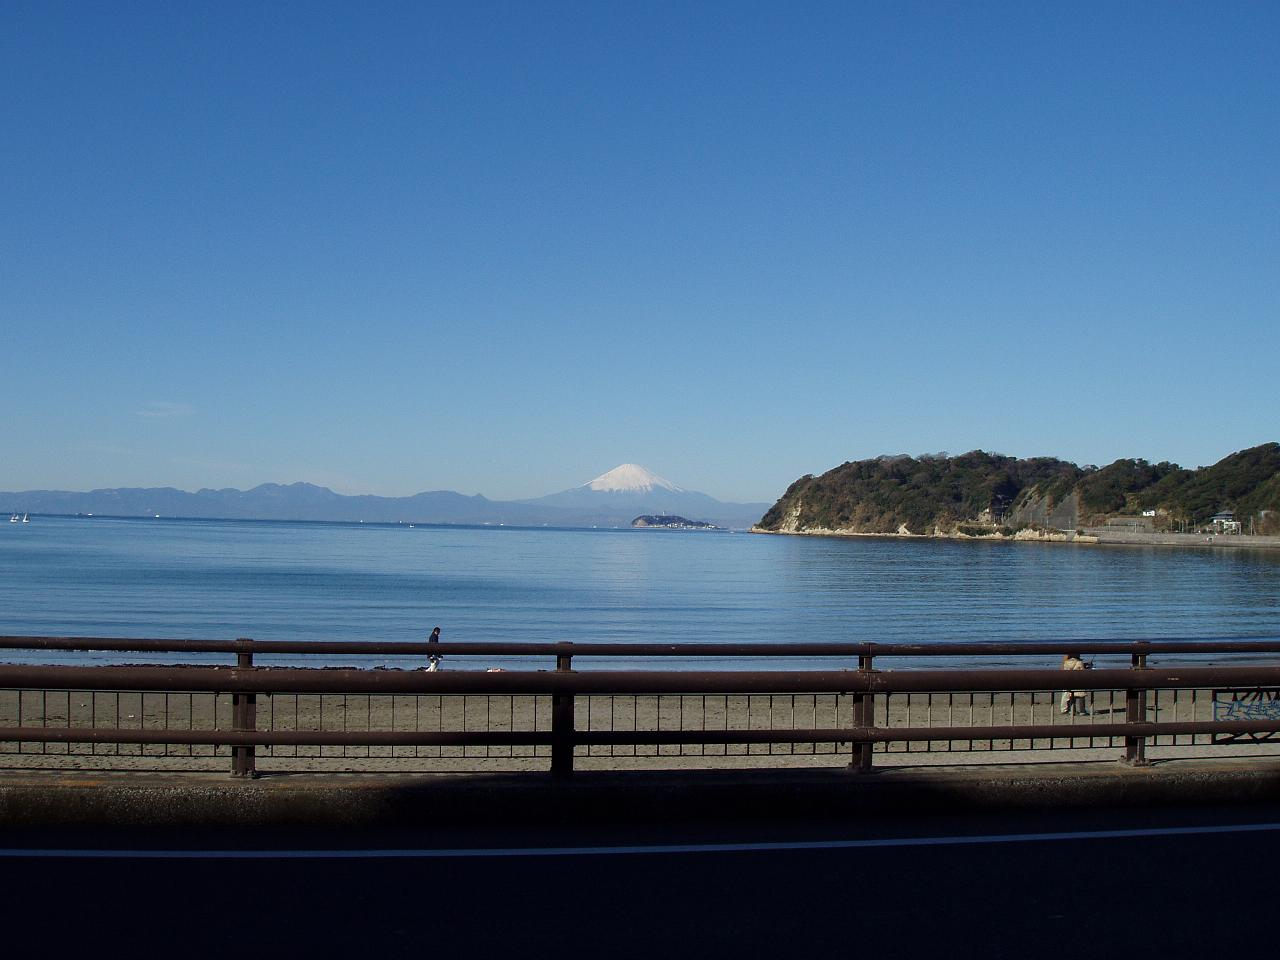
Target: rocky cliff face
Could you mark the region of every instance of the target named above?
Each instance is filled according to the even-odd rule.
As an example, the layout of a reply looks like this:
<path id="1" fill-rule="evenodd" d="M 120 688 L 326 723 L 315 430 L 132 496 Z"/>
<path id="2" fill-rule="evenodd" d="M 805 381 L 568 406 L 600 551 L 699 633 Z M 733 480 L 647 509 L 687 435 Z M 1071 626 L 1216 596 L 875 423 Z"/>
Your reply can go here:
<path id="1" fill-rule="evenodd" d="M 1007 516 L 1006 525 L 1015 528 L 1032 526 L 1052 529 L 1073 530 L 1081 526 L 1079 496 L 1075 491 L 1056 502 L 1043 495 L 1032 493 L 1020 499 L 1014 508 Z"/>

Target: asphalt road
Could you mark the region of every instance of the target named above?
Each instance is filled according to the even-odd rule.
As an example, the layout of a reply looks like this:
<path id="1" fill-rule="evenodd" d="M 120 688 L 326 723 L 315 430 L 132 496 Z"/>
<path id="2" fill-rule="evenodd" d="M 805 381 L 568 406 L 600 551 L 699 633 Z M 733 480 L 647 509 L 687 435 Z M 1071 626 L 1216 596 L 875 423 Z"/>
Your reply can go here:
<path id="1" fill-rule="evenodd" d="M 1274 935 L 1272 865 L 1280 851 L 1280 806 L 1070 813 L 954 819 L 916 817 L 850 824 L 809 822 L 672 825 L 553 830 L 496 829 L 382 834 L 73 832 L 3 834 L 0 877 L 7 932 L 38 945 L 206 955 L 265 950 L 322 956 L 387 951 L 388 955 L 645 957 L 770 956 L 911 957 L 1196 956 L 1227 951 L 1269 951 Z"/>

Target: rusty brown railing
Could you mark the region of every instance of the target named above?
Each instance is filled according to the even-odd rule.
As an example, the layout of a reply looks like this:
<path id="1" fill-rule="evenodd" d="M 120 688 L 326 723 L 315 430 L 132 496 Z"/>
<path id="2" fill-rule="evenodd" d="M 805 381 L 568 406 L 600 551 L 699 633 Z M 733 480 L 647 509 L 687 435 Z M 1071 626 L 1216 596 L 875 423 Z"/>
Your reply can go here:
<path id="1" fill-rule="evenodd" d="M 1280 642 L 1266 640 L 1182 641 L 1069 641 L 1063 644 L 709 644 L 427 643 L 222 640 L 151 640 L 0 636 L 0 649 L 68 652 L 225 653 L 235 656 L 234 665 L 119 665 L 0 664 L 0 689 L 21 691 L 135 692 L 171 695 L 215 694 L 231 697 L 230 724 L 200 729 L 160 729 L 72 724 L 69 692 L 64 722 L 29 724 L 0 725 L 0 742 L 52 744 L 188 744 L 230 748 L 234 776 L 255 775 L 257 748 L 293 746 L 526 747 L 549 750 L 550 771 L 561 776 L 572 772 L 576 749 L 620 744 L 633 747 L 723 744 L 847 744 L 852 768 L 870 770 L 875 744 L 1011 740 L 1124 739 L 1124 760 L 1145 764 L 1147 743 L 1154 737 L 1207 734 L 1214 738 L 1280 734 L 1280 717 L 1149 719 L 1151 691 L 1232 691 L 1262 695 L 1280 691 L 1280 665 L 1224 663 L 1152 666 L 1151 655 L 1280 655 Z M 394 729 L 290 730 L 258 728 L 259 695 L 318 695 L 542 698 L 550 700 L 549 726 L 530 729 Z M 576 722 L 575 700 L 594 697 L 738 696 L 796 694 L 845 698 L 852 706 L 847 722 L 832 726 L 790 726 L 780 729 L 581 729 Z M 895 695 L 972 695 L 999 692 L 1033 694 L 1067 688 L 1087 691 L 1124 691 L 1124 719 L 1078 725 L 1059 723 L 970 723 L 917 726 L 877 723 L 877 703 Z M 254 654 L 447 657 L 554 657 L 554 670 L 476 670 L 439 671 L 254 665 Z M 891 657 L 1054 656 L 1067 649 L 1084 654 L 1128 655 L 1129 667 L 1072 672 L 1037 667 L 977 669 L 875 669 L 875 660 Z M 789 670 L 574 670 L 575 657 L 633 657 L 829 658 L 849 665 L 841 669 Z"/>

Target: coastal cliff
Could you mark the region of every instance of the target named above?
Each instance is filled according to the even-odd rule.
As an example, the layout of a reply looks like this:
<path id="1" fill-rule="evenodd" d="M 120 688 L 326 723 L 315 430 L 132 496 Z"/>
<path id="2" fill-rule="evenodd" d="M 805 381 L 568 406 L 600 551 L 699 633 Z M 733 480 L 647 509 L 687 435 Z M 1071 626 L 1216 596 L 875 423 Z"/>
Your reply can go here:
<path id="1" fill-rule="evenodd" d="M 1023 539 L 1076 539 L 1086 527 L 1103 526 L 1120 518 L 1140 519 L 1144 528 L 1157 532 L 1197 530 L 1228 511 L 1233 514 L 1240 533 L 1280 534 L 1280 444 L 1269 443 L 1235 453 L 1213 465 L 1190 470 L 1168 463 L 1124 458 L 1105 467 L 1081 466 L 1054 458 L 1020 459 L 976 450 L 962 455 L 889 456 L 849 462 L 817 476 L 808 475 L 795 481 L 752 530 L 763 533 Z"/>

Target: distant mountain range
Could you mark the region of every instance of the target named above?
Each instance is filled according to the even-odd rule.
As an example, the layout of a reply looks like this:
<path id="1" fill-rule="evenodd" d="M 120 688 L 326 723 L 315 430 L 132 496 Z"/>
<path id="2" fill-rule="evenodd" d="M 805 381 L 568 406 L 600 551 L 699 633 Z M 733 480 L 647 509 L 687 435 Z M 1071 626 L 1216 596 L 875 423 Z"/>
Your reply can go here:
<path id="1" fill-rule="evenodd" d="M 675 514 L 735 529 L 747 529 L 762 517 L 770 503 L 724 503 L 702 493 L 685 490 L 636 464 L 624 464 L 580 486 L 544 497 L 518 501 L 501 501 L 449 491 L 422 492 L 409 497 L 347 496 L 310 483 L 263 484 L 249 490 L 204 488 L 193 493 L 173 488 L 115 488 L 78 492 L 43 490 L 0 492 L 0 511 L 40 514 L 90 514 L 112 516 L 152 516 L 194 518 L 437 523 L 583 527 L 600 526 L 628 527 L 637 514 Z"/>

